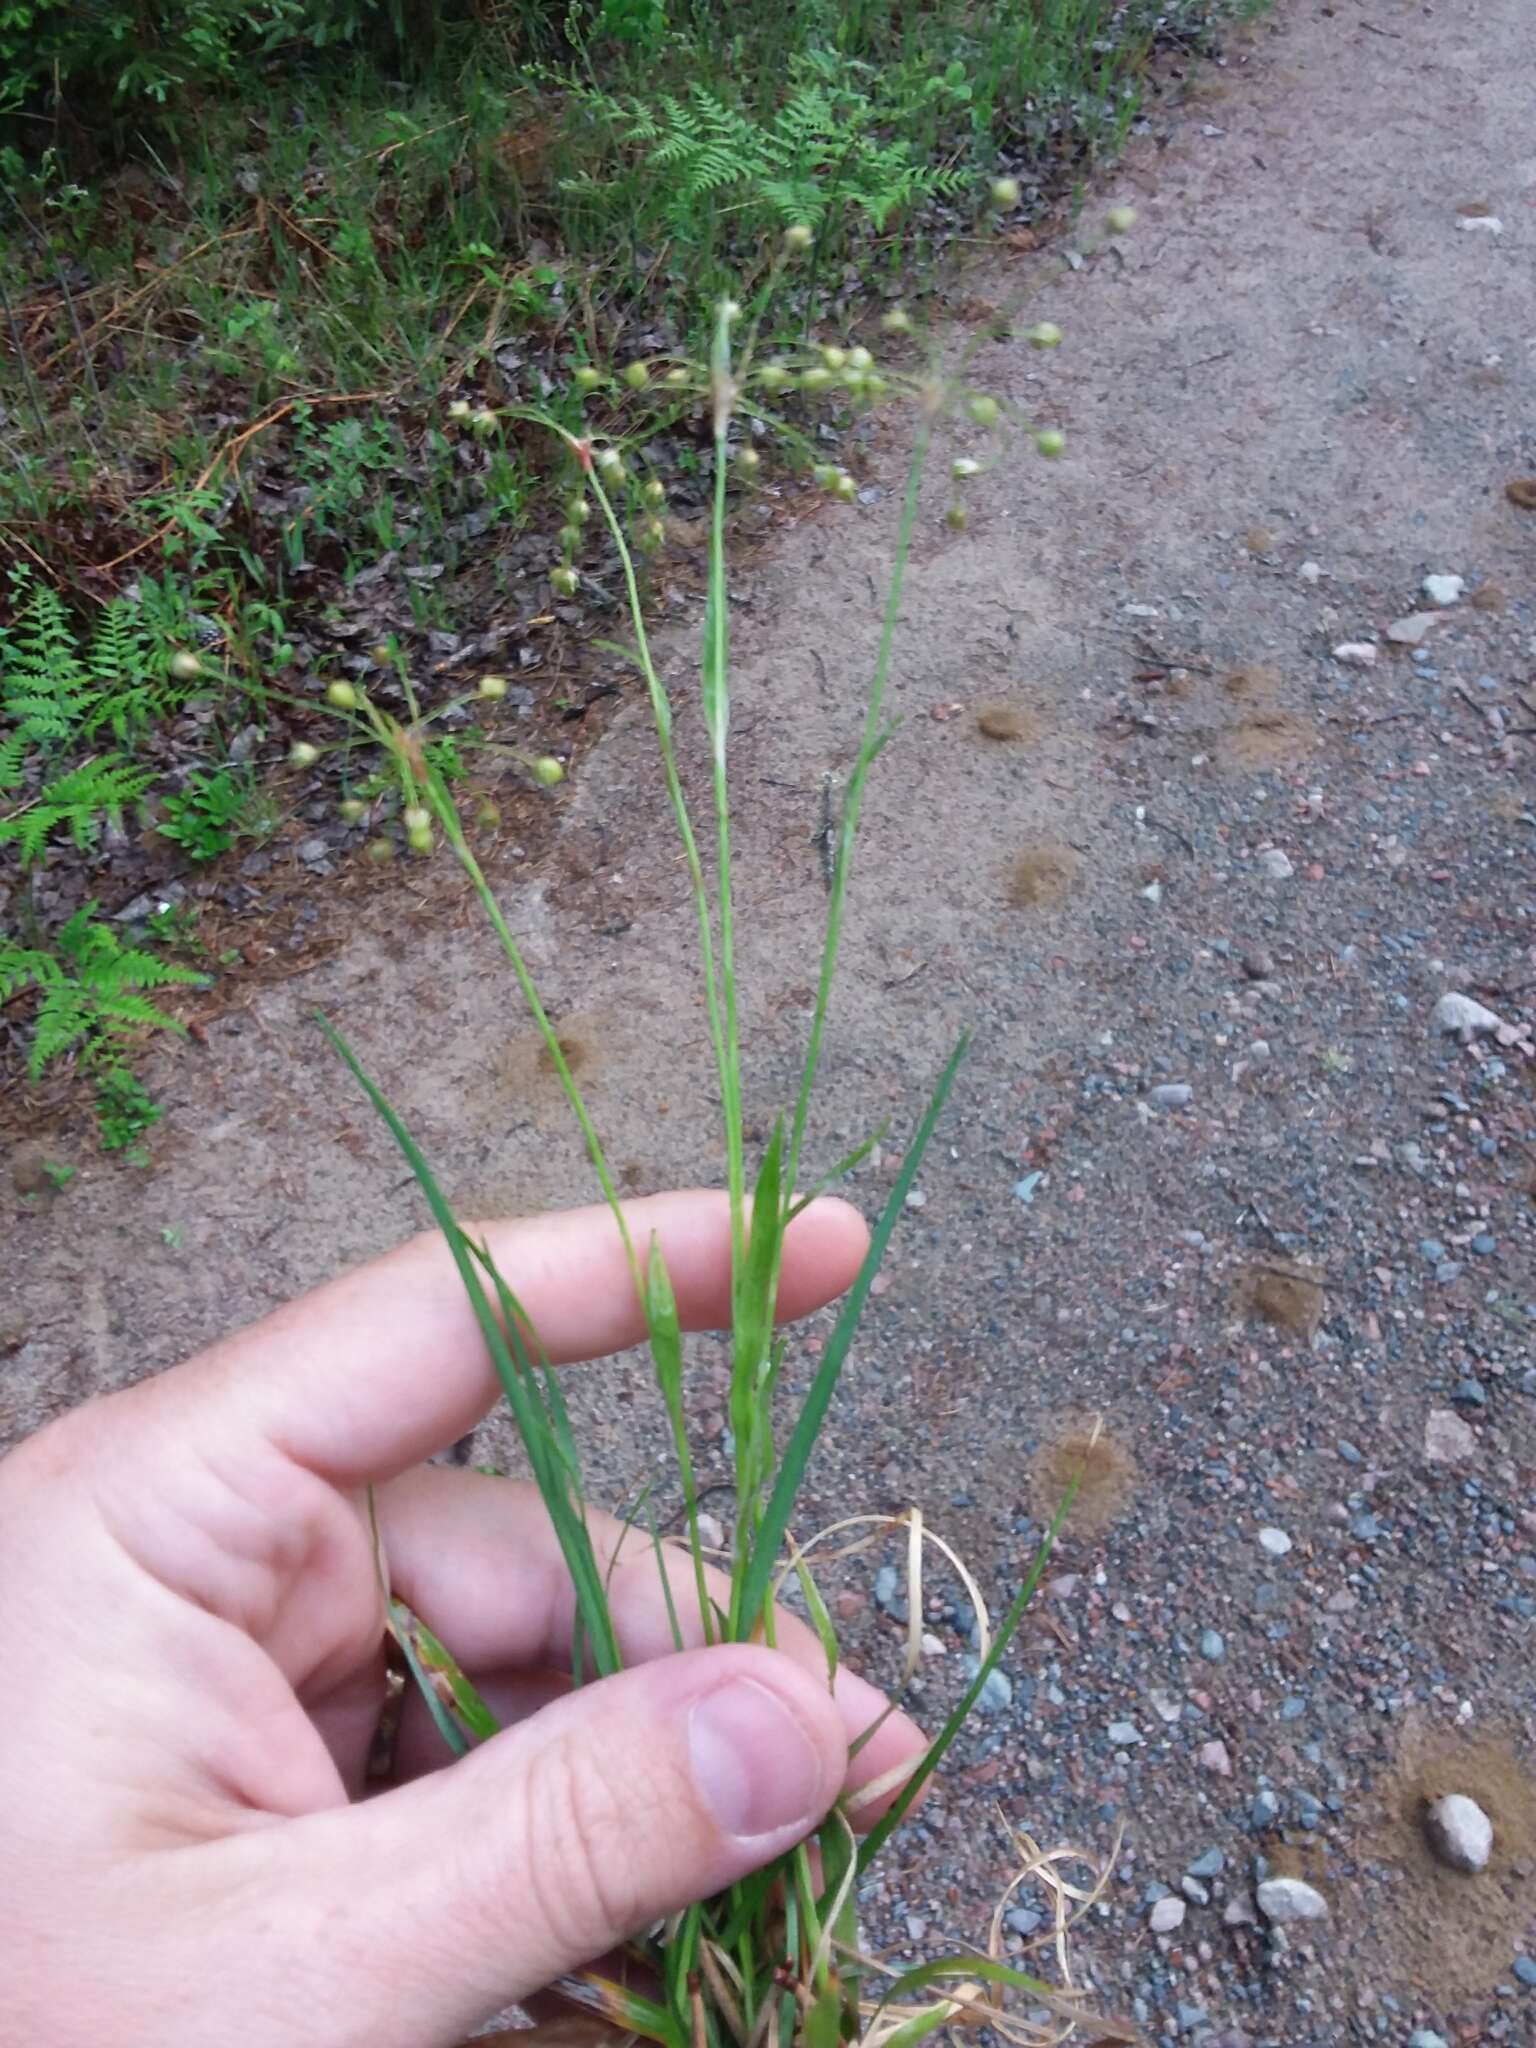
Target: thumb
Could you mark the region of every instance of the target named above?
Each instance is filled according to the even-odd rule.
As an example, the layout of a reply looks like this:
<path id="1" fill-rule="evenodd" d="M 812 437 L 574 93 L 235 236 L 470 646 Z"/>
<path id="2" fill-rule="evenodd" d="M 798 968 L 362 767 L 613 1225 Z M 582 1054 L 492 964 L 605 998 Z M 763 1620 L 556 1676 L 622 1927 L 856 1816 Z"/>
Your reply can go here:
<path id="1" fill-rule="evenodd" d="M 328 1842 L 294 1841 L 297 1896 L 307 1903 L 308 1976 L 316 1974 L 312 1926 L 343 1916 L 359 1939 L 335 1945 L 326 1970 L 336 2003 L 359 2019 L 374 2010 L 357 2037 L 388 2048 L 456 2041 L 486 2015 L 601 1955 L 663 1916 L 713 1894 L 799 1842 L 823 1818 L 842 1788 L 847 1766 L 846 1727 L 824 1684 L 773 1650 L 737 1645 L 672 1655 L 575 1691 L 440 1772 L 363 1805 L 294 1824 L 294 1833 L 325 1830 Z"/>

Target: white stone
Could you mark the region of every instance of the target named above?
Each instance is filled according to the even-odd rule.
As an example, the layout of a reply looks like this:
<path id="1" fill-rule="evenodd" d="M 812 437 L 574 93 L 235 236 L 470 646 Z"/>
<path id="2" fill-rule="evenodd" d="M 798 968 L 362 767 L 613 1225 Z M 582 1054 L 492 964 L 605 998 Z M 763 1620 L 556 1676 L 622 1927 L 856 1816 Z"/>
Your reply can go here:
<path id="1" fill-rule="evenodd" d="M 1274 880 L 1286 880 L 1294 875 L 1294 866 L 1283 850 L 1276 848 L 1267 848 L 1258 855 L 1258 867 L 1265 877 Z"/>
<path id="2" fill-rule="evenodd" d="M 1475 1454 L 1477 1442 L 1475 1433 L 1469 1424 L 1451 1409 L 1431 1409 L 1426 1419 L 1424 1437 L 1424 1456 L 1431 1464 L 1457 1464 L 1467 1461 Z"/>
<path id="3" fill-rule="evenodd" d="M 1460 601 L 1465 586 L 1463 577 L 1450 573 L 1436 573 L 1425 576 L 1421 585 L 1423 593 L 1435 606 L 1448 607 Z"/>
<path id="4" fill-rule="evenodd" d="M 1497 216 L 1488 215 L 1459 217 L 1456 224 L 1460 230 L 1468 232 L 1482 232 L 1497 236 L 1503 233 L 1503 223 Z"/>
<path id="5" fill-rule="evenodd" d="M 1171 1895 L 1155 1901 L 1151 1911 L 1149 1924 L 1153 1932 L 1159 1934 L 1175 1932 L 1184 1922 L 1187 1910 L 1185 1900 Z"/>
<path id="6" fill-rule="evenodd" d="M 1300 1879 L 1281 1876 L 1268 1879 L 1258 1885 L 1256 1897 L 1259 1909 L 1270 1922 L 1282 1925 L 1298 1922 L 1322 1920 L 1328 1918 L 1329 1908 L 1326 1899 L 1315 1887 Z"/>
<path id="7" fill-rule="evenodd" d="M 1441 616 L 1436 612 L 1415 612 L 1393 621 L 1386 629 L 1386 638 L 1396 644 L 1419 645 Z"/>
<path id="8" fill-rule="evenodd" d="M 723 1526 L 717 1518 L 708 1512 L 700 1512 L 698 1516 L 698 1532 L 701 1543 L 706 1549 L 718 1551 L 724 1547 L 725 1537 Z"/>
<path id="9" fill-rule="evenodd" d="M 1310 584 L 1317 584 L 1321 579 L 1324 572 L 1319 564 L 1311 560 L 1306 560 L 1300 566 L 1298 572 L 1300 579 Z"/>
<path id="10" fill-rule="evenodd" d="M 1277 1527 L 1268 1526 L 1259 1528 L 1257 1539 L 1261 1548 L 1269 1555 L 1277 1558 L 1288 1554 L 1293 1546 L 1292 1538 L 1283 1530 Z"/>
<path id="11" fill-rule="evenodd" d="M 1488 1008 L 1463 994 L 1448 991 L 1437 1002 L 1431 1016 L 1431 1028 L 1444 1034 L 1459 1033 L 1466 1039 L 1505 1030 L 1504 1021 Z"/>
<path id="12" fill-rule="evenodd" d="M 926 1632 L 921 1636 L 921 1644 L 922 1654 L 927 1657 L 943 1657 L 946 1653 L 946 1647 L 942 1640 L 930 1633 Z"/>
<path id="13" fill-rule="evenodd" d="M 1366 668 L 1374 667 L 1378 658 L 1379 650 L 1374 642 L 1344 642 L 1335 645 L 1332 651 L 1333 658 L 1348 665 Z"/>
<path id="14" fill-rule="evenodd" d="M 1168 1690 L 1160 1688 L 1151 1688 L 1148 1695 L 1155 1712 L 1164 1723 L 1173 1724 L 1180 1720 L 1183 1710 L 1182 1701 Z"/>
<path id="15" fill-rule="evenodd" d="M 1442 1796 L 1426 1807 L 1423 1817 L 1424 1833 L 1432 1853 L 1446 1866 L 1469 1875 L 1480 1873 L 1488 1867 L 1493 1841 L 1492 1824 L 1484 1810 L 1467 1795 L 1453 1793 Z"/>

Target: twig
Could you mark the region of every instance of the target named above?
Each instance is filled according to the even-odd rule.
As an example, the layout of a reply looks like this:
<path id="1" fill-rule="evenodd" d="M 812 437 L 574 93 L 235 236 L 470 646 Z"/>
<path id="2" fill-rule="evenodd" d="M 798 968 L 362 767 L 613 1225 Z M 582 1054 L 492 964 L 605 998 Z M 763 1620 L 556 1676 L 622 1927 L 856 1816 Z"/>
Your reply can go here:
<path id="1" fill-rule="evenodd" d="M 3 305 L 22 375 L 40 432 L 47 438 L 47 425 L 30 362 L 8 290 L 0 275 L 0 301 Z"/>
<path id="2" fill-rule="evenodd" d="M 1196 850 L 1192 842 L 1182 831 L 1144 813 L 1142 822 L 1151 828 L 1162 833 L 1171 838 L 1193 859 L 1196 855 Z"/>

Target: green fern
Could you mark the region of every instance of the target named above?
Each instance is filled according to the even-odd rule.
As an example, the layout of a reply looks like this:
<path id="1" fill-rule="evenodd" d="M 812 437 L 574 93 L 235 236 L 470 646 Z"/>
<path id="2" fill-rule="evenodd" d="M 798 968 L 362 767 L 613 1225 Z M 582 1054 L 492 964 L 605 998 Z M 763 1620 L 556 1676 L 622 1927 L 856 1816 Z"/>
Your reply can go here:
<path id="1" fill-rule="evenodd" d="M 85 851 L 95 845 L 104 820 L 120 824 L 124 808 L 140 798 L 154 779 L 152 771 L 135 768 L 115 754 L 90 759 L 46 783 L 31 799 L 0 820 L 0 844 L 15 843 L 23 866 L 35 863 L 55 831 L 66 830 L 78 849 Z"/>
<path id="2" fill-rule="evenodd" d="M 143 1030 L 183 1030 L 179 1021 L 148 999 L 144 992 L 174 985 L 206 986 L 205 975 L 125 943 L 109 924 L 97 920 L 94 900 L 77 911 L 57 933 L 53 950 L 23 946 L 0 935 L 0 1003 L 31 989 L 38 998 L 28 1059 L 28 1074 L 36 1081 L 50 1064 L 77 1049 L 83 1064 L 102 1076 L 123 1071 L 127 1048 Z"/>
<path id="3" fill-rule="evenodd" d="M 9 729 L 0 745 L 0 792 L 20 785 L 29 757 L 35 752 L 53 753 L 73 741 L 96 696 L 79 656 L 76 636 L 64 603 L 53 589 L 39 581 L 24 567 L 11 573 L 16 618 L 10 629 L 0 633 L 0 710 Z"/>

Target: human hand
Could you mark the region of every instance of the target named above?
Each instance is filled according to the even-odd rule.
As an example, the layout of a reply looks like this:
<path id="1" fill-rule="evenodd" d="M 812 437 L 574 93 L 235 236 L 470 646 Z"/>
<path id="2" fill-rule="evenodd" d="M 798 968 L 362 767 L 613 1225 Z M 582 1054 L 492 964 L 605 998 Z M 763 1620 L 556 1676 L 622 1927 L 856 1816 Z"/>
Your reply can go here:
<path id="1" fill-rule="evenodd" d="M 557 1671 L 569 1656 L 574 1598 L 552 1533 L 531 1487 L 421 1463 L 470 1428 L 492 1404 L 495 1379 L 443 1240 L 428 1236 L 317 1291 L 179 1368 L 62 1418 L 0 1463 L 0 1625 L 6 1687 L 0 1728 L 0 2036 L 53 2048 L 442 2048 L 494 2012 L 692 1900 L 710 1895 L 806 1836 L 846 1785 L 869 1784 L 922 1748 L 913 1725 L 893 1715 L 849 1764 L 847 1746 L 884 1708 L 880 1694 L 846 1671 L 829 1696 L 820 1645 L 787 1615 L 777 1651 L 741 1644 L 675 1653 L 653 1552 L 631 1544 L 609 1587 L 625 1671 L 563 1694 Z M 489 1226 L 493 1254 L 556 1362 L 594 1357 L 636 1341 L 643 1331 L 615 1225 L 605 1209 Z M 392 1788 L 361 1801 L 367 1753 L 386 1696 L 382 1601 L 366 1502 L 372 1484 L 393 1588 L 443 1639 L 509 1727 L 451 1767 L 419 1697 L 406 1704 Z M 636 1242 L 658 1235 L 686 1325 L 706 1328 L 728 1319 L 729 1230 L 724 1198 L 696 1192 L 629 1204 Z M 801 1315 L 849 1285 L 865 1246 L 863 1222 L 841 1202 L 818 1201 L 789 1228 L 779 1313 Z M 689 1567 L 673 1579 L 684 1630 L 700 1640 Z"/>

